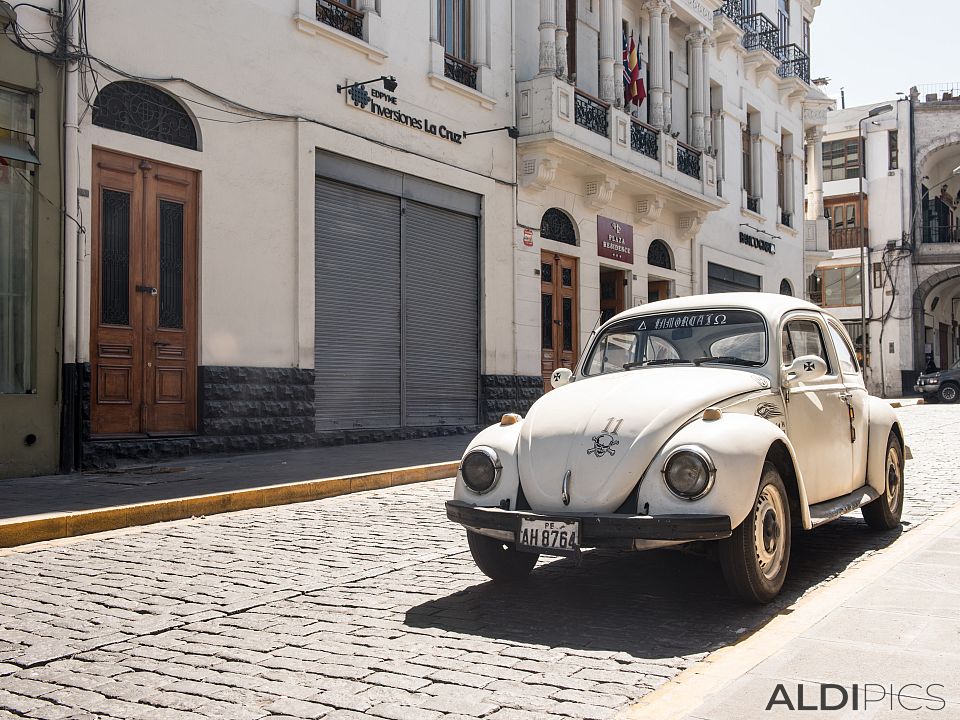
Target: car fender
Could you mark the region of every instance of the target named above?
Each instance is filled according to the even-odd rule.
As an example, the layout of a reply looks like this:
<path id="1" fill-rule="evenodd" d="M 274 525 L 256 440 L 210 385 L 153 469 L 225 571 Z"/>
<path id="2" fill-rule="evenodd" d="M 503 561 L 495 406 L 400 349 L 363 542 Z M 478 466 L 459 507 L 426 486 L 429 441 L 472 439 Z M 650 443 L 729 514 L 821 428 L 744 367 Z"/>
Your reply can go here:
<path id="1" fill-rule="evenodd" d="M 805 490 L 792 445 L 784 432 L 770 421 L 753 415 L 725 412 L 719 420 L 708 421 L 698 419 L 688 424 L 672 436 L 657 454 L 645 472 L 638 491 L 638 511 L 653 515 L 699 513 L 728 515 L 734 528 L 745 519 L 755 501 L 763 464 L 771 447 L 778 441 L 787 449 L 797 483 L 802 524 L 805 529 L 811 526 Z M 716 467 L 715 483 L 709 493 L 697 500 L 685 500 L 673 494 L 666 485 L 662 472 L 666 460 L 672 451 L 683 445 L 695 445 L 706 451 Z M 788 485 L 791 479 L 784 477 L 784 483 Z"/>
<path id="2" fill-rule="evenodd" d="M 499 479 L 487 493 L 478 494 L 467 488 L 458 467 L 454 495 L 454 499 L 483 507 L 492 507 L 503 506 L 505 501 L 509 501 L 509 509 L 515 510 L 519 486 L 519 468 L 517 458 L 517 451 L 523 419 L 511 425 L 496 424 L 486 428 L 473 438 L 464 453 L 464 457 L 477 446 L 485 446 L 491 448 L 496 452 L 502 466 Z"/>
<path id="3" fill-rule="evenodd" d="M 885 469 L 887 440 L 891 431 L 895 426 L 903 443 L 904 439 L 903 430 L 892 407 L 882 399 L 870 396 L 868 408 L 869 425 L 867 455 L 867 484 L 880 494 L 884 494 L 886 487 L 886 476 Z M 906 454 L 905 445 L 901 450 Z"/>

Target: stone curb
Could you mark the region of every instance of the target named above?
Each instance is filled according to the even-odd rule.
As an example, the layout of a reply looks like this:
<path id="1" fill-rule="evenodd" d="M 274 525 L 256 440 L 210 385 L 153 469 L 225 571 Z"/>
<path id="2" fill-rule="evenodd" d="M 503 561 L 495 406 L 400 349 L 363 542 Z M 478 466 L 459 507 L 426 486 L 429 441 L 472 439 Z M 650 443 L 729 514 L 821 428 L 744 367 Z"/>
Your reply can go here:
<path id="1" fill-rule="evenodd" d="M 72 512 L 30 516 L 0 520 L 0 549 L 33 543 L 199 516 L 315 500 L 347 494 L 451 477 L 457 473 L 459 460 L 373 472 L 303 481 L 231 491 Z"/>
<path id="2" fill-rule="evenodd" d="M 938 515 L 929 518 L 885 549 L 840 573 L 837 577 L 805 596 L 735 644 L 717 650 L 685 670 L 634 704 L 621 709 L 615 716 L 617 720 L 681 720 L 691 715 L 709 698 L 747 673 L 825 617 L 872 582 L 922 548 L 960 521 L 960 502 Z"/>

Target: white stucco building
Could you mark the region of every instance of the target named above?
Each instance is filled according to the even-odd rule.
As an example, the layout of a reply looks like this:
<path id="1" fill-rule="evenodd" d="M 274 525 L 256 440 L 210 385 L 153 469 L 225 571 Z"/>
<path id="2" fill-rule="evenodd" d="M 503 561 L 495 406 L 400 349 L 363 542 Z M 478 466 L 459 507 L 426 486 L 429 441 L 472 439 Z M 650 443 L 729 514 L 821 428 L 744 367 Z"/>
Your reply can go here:
<path id="1" fill-rule="evenodd" d="M 867 347 L 865 373 L 870 391 L 892 397 L 912 393 L 915 377 L 931 362 L 942 369 L 958 360 L 957 305 L 960 299 L 960 255 L 957 251 L 957 198 L 960 187 L 960 103 L 955 97 L 960 88 L 932 86 L 890 100 L 829 112 L 822 140 L 822 161 L 808 167 L 807 202 L 812 214 L 822 212 L 828 227 L 828 253 L 817 256 L 817 268 L 807 280 L 808 296 L 840 317 L 860 346 L 861 322 L 866 326 Z M 818 182 L 822 188 L 823 203 L 818 205 L 815 195 Z M 860 277 L 867 279 L 861 290 Z"/>
<path id="2" fill-rule="evenodd" d="M 518 199 L 515 261 L 517 374 L 548 374 L 555 365 L 571 366 L 599 316 L 652 300 L 695 293 L 745 289 L 800 294 L 804 277 L 803 170 L 804 131 L 824 122 L 826 98 L 809 84 L 810 28 L 817 2 L 790 0 L 624 0 L 544 1 L 517 5 Z M 638 108 L 625 100 L 621 65 L 624 37 L 638 44 L 647 97 Z"/>
<path id="3" fill-rule="evenodd" d="M 556 366 L 573 364 L 597 319 L 656 298 L 737 289 L 799 293 L 805 276 L 801 138 L 822 120 L 823 96 L 809 86 L 810 27 L 817 0 L 555 0 L 527 1 L 243 0 L 227 3 L 63 0 L 77 60 L 66 72 L 64 179 L 67 211 L 83 221 L 64 230 L 64 454 L 93 465 L 195 452 L 270 448 L 450 433 L 497 419 L 503 411 L 524 410 L 544 389 L 543 377 Z M 636 45 L 646 97 L 633 105 L 622 80 L 624 39 Z M 27 32 L 50 33 L 41 12 Z"/>

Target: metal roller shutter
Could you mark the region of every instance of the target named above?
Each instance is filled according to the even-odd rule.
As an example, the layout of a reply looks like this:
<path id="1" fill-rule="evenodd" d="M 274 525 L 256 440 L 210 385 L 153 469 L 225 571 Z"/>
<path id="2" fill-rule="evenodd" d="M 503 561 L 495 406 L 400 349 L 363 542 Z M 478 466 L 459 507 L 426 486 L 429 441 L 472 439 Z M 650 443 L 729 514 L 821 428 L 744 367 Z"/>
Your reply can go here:
<path id="1" fill-rule="evenodd" d="M 400 198 L 317 177 L 315 193 L 315 374 L 316 430 L 321 431 L 363 428 L 398 427 L 401 423 L 400 233 Z"/>
<path id="2" fill-rule="evenodd" d="M 403 250 L 403 285 L 405 316 L 404 341 L 405 424 L 414 426 L 476 424 L 478 416 L 479 350 L 478 218 L 405 199 L 402 226 Z"/>
<path id="3" fill-rule="evenodd" d="M 708 293 L 739 292 L 761 292 L 761 280 L 759 276 L 714 263 L 708 263 Z"/>

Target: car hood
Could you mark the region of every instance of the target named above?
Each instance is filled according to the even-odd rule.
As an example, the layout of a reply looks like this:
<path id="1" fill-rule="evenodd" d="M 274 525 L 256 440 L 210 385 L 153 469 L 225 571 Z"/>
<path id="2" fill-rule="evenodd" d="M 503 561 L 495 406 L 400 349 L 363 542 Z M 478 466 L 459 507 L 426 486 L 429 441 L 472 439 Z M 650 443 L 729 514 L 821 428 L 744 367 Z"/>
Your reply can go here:
<path id="1" fill-rule="evenodd" d="M 745 370 L 685 366 L 681 367 L 649 367 L 580 380 L 547 393 L 534 404 L 523 423 L 518 448 L 520 479 L 524 494 L 533 510 L 543 512 L 613 512 L 622 504 L 660 448 L 682 424 L 705 408 L 739 394 L 770 388 L 767 378 Z M 565 506 L 562 500 L 562 484 L 568 470 L 570 502 Z"/>

